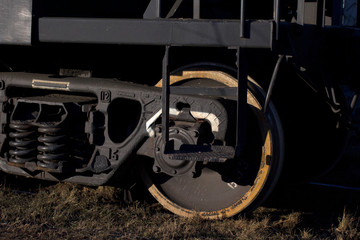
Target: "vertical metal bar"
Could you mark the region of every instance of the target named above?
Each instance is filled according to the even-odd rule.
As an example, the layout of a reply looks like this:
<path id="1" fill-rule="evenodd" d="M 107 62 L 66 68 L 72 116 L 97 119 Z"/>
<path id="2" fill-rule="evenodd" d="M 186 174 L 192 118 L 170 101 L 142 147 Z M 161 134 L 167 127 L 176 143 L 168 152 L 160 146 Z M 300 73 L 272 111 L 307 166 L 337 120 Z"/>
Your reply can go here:
<path id="1" fill-rule="evenodd" d="M 335 26 L 341 26 L 342 24 L 343 6 L 343 1 L 341 0 L 333 0 L 332 15 L 332 25 Z"/>
<path id="2" fill-rule="evenodd" d="M 245 26 L 245 0 L 240 0 L 240 37 L 243 38 L 244 38 Z"/>
<path id="3" fill-rule="evenodd" d="M 165 151 L 167 151 L 169 140 L 169 107 L 170 99 L 169 101 L 170 96 L 169 71 L 169 52 L 170 46 L 166 46 L 162 64 L 162 136 L 163 142 L 165 145 Z"/>
<path id="4" fill-rule="evenodd" d="M 247 62 L 246 49 L 238 47 L 237 50 L 237 77 L 238 81 L 237 96 L 237 112 L 236 147 L 236 156 L 240 156 L 243 152 L 245 148 L 246 142 L 246 127 L 247 121 L 246 123 L 247 115 L 247 77 L 248 69 Z"/>
<path id="5" fill-rule="evenodd" d="M 161 0 L 155 0 L 156 2 L 156 17 L 159 18 L 160 18 L 160 14 L 161 4 Z"/>
<path id="6" fill-rule="evenodd" d="M 200 0 L 193 0 L 193 18 L 196 19 L 200 19 Z"/>
<path id="7" fill-rule="evenodd" d="M 275 25 L 275 37 L 277 41 L 279 37 L 279 31 L 280 15 L 280 0 L 274 0 L 273 19 L 274 17 Z"/>
<path id="8" fill-rule="evenodd" d="M 325 0 L 318 0 L 317 5 L 317 26 L 322 27 L 326 26 L 325 25 Z"/>
<path id="9" fill-rule="evenodd" d="M 305 0 L 298 0 L 297 3 L 297 24 L 302 25 L 304 25 L 305 7 Z"/>

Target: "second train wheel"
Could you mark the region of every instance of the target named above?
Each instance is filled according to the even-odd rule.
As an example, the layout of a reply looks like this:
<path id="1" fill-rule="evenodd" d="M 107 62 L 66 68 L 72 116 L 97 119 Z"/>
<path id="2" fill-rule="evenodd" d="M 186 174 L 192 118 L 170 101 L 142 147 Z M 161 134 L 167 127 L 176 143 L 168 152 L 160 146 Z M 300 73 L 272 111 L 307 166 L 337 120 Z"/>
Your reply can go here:
<path id="1" fill-rule="evenodd" d="M 242 160 L 237 159 L 229 160 L 225 163 L 197 163 L 202 173 L 195 177 L 190 174 L 179 176 L 170 176 L 164 173 L 155 173 L 150 162 L 145 162 L 142 175 L 145 184 L 155 199 L 167 209 L 178 215 L 189 217 L 198 216 L 208 219 L 214 219 L 230 217 L 242 212 L 253 209 L 261 204 L 271 192 L 280 174 L 283 160 L 283 136 L 281 124 L 274 106 L 270 104 L 267 113 L 263 114 L 261 103 L 264 102 L 265 92 L 249 77 L 247 98 L 248 106 L 247 150 Z M 237 81 L 234 77 L 222 71 L 203 70 L 198 68 L 182 69 L 170 76 L 170 84 L 174 85 L 220 86 L 237 87 Z M 227 130 L 234 134 L 235 128 Z M 161 88 L 161 80 L 156 86 Z"/>

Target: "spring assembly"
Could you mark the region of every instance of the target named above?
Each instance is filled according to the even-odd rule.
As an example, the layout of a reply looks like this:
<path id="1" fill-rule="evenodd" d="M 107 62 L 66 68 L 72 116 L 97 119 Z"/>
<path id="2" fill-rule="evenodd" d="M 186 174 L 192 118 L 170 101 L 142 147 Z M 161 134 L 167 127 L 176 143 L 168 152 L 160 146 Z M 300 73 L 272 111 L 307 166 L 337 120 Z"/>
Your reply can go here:
<path id="1" fill-rule="evenodd" d="M 10 129 L 14 131 L 9 133 L 9 137 L 12 139 L 9 143 L 10 149 L 9 153 L 10 157 L 9 161 L 13 163 L 20 164 L 25 164 L 23 163 L 34 161 L 36 158 L 37 151 L 36 148 L 37 143 L 36 138 L 36 128 L 29 123 L 24 121 L 14 121 L 9 124 Z"/>
<path id="2" fill-rule="evenodd" d="M 60 162 L 66 162 L 67 150 L 66 142 L 67 138 L 65 134 L 64 135 L 64 130 L 60 127 L 51 125 L 50 123 L 40 123 L 38 130 L 39 134 L 42 134 L 38 137 L 38 141 L 40 144 L 36 149 L 40 152 L 37 156 L 38 161 L 38 166 L 44 168 L 57 169 Z"/>

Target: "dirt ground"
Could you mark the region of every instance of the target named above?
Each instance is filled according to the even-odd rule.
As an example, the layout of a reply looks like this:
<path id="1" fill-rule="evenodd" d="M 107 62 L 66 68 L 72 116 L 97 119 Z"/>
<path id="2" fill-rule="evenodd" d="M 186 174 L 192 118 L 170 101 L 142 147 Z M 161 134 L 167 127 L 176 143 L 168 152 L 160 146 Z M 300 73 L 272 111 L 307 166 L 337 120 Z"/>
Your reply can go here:
<path id="1" fill-rule="evenodd" d="M 158 204 L 150 200 L 139 200 L 129 203 L 124 201 L 125 191 L 114 187 L 101 187 L 93 188 L 70 184 L 54 183 L 45 183 L 17 177 L 2 176 L 0 184 L 0 239 L 360 239 L 360 216 L 358 207 L 360 202 L 360 192 L 307 185 L 281 186 L 276 189 L 274 193 L 266 203 L 251 214 L 238 216 L 234 218 L 215 221 L 209 221 L 196 218 L 189 219 L 176 216 L 165 210 Z M 27 187 L 17 184 L 25 181 L 29 183 Z"/>

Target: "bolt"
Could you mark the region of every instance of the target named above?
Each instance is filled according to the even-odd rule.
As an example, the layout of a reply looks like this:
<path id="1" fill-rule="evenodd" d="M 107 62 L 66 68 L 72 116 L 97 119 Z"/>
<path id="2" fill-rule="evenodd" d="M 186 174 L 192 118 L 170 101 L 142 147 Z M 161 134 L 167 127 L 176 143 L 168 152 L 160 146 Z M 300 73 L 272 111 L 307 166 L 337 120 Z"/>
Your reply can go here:
<path id="1" fill-rule="evenodd" d="M 153 171 L 156 173 L 160 173 L 161 172 L 161 168 L 158 166 L 153 166 Z"/>
<path id="2" fill-rule="evenodd" d="M 157 126 L 155 128 L 156 133 L 161 133 L 162 131 L 161 127 Z"/>
<path id="3" fill-rule="evenodd" d="M 177 174 L 177 172 L 175 169 L 173 170 L 172 171 L 173 174 Z"/>
<path id="4" fill-rule="evenodd" d="M 161 149 L 158 147 L 156 147 L 156 152 L 160 152 Z"/>

